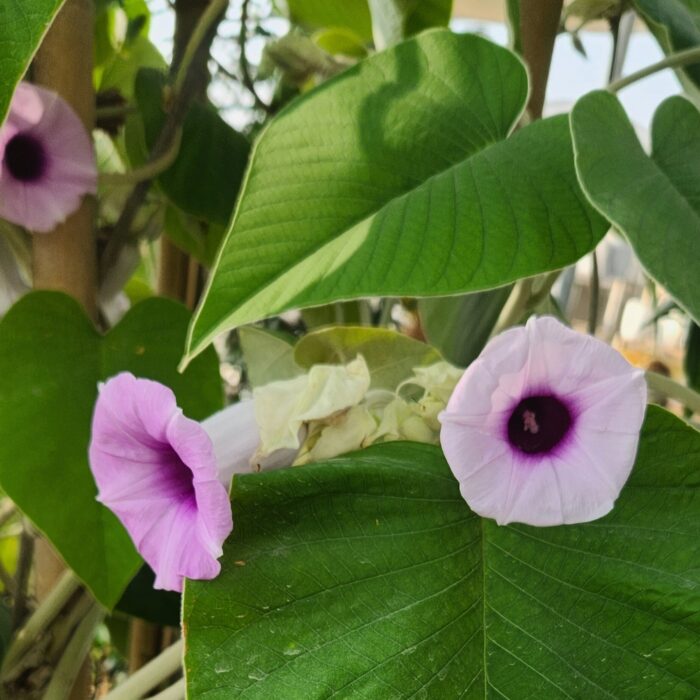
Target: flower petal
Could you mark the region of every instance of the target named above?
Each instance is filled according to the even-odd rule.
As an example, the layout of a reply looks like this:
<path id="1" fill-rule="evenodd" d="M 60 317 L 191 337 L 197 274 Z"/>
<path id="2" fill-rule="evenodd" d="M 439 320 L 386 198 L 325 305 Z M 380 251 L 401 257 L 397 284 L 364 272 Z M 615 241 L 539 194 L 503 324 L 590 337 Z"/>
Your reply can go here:
<path id="1" fill-rule="evenodd" d="M 489 342 L 478 359 L 465 372 L 440 418 L 442 425 L 440 440 L 447 460 L 460 485 L 462 495 L 476 513 L 496 519 L 499 524 L 518 522 L 541 526 L 583 522 L 598 518 L 610 511 L 633 466 L 645 409 L 646 389 L 643 373 L 629 365 L 615 350 L 595 338 L 573 332 L 553 318 L 531 318 L 526 327 L 511 329 Z M 547 430 L 547 410 L 542 406 L 556 404 L 572 419 L 553 428 L 554 419 L 549 417 L 550 441 L 533 437 L 537 431 Z M 527 415 L 527 424 L 513 428 L 513 419 L 519 421 Z"/>
<path id="2" fill-rule="evenodd" d="M 182 415 L 172 391 L 159 383 L 123 373 L 111 379 L 101 387 L 93 418 L 92 437 L 89 451 L 91 468 L 99 490 L 98 498 L 116 514 L 131 536 L 138 550 L 156 573 L 156 587 L 181 590 L 183 577 L 199 579 L 210 578 L 218 573 L 222 544 L 232 529 L 231 511 L 226 488 L 218 480 L 214 452 L 210 438 L 200 425 Z"/>
<path id="3" fill-rule="evenodd" d="M 0 160 L 3 164 L 0 170 L 0 216 L 36 232 L 49 232 L 79 208 L 83 195 L 97 191 L 97 168 L 91 138 L 78 116 L 68 104 L 54 92 L 23 82 L 15 92 L 7 121 L 0 131 Z M 7 145 L 12 138 L 21 133 L 26 134 L 42 146 L 45 156 L 45 166 L 35 179 L 16 179 L 4 161 Z"/>

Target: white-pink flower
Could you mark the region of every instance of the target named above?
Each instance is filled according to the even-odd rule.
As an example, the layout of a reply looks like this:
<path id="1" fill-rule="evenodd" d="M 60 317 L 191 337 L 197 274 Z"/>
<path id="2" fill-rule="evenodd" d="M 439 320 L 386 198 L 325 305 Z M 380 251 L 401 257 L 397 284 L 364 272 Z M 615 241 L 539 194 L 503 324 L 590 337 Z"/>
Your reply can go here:
<path id="1" fill-rule="evenodd" d="M 28 83 L 21 83 L 15 91 L 6 122 L 0 128 L 0 217 L 35 232 L 49 232 L 76 210 L 85 194 L 97 192 L 97 169 L 90 135 L 72 108 L 56 93 Z"/>
<path id="2" fill-rule="evenodd" d="M 631 366 L 617 351 L 595 338 L 572 331 L 552 317 L 531 318 L 525 327 L 512 328 L 493 339 L 464 373 L 441 416 L 441 444 L 447 460 L 460 485 L 461 493 L 474 512 L 503 524 L 518 522 L 541 526 L 586 522 L 599 518 L 611 510 L 633 466 L 646 404 L 646 385 L 643 372 Z"/>

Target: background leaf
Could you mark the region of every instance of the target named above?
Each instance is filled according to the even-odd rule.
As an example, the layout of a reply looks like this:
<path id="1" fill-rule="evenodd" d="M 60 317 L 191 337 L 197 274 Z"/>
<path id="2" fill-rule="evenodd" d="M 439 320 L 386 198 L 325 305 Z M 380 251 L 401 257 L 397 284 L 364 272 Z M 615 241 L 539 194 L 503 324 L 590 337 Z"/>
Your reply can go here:
<path id="1" fill-rule="evenodd" d="M 159 625 L 180 626 L 181 594 L 172 591 L 158 590 L 154 589 L 155 575 L 147 564 L 143 564 L 128 585 L 115 607 L 116 611 L 132 616 L 138 617 Z"/>
<path id="2" fill-rule="evenodd" d="M 255 387 L 261 386 L 274 381 L 289 379 L 302 373 L 302 369 L 295 361 L 293 343 L 281 333 L 277 333 L 252 326 L 246 326 L 238 330 L 239 339 L 250 383 Z"/>
<path id="3" fill-rule="evenodd" d="M 247 139 L 232 128 L 220 117 L 213 107 L 194 101 L 184 121 L 180 151 L 173 165 L 158 177 L 158 181 L 166 195 L 179 207 L 188 213 L 214 223 L 227 224 L 237 196 L 247 162 L 250 147 Z M 156 70 L 145 69 L 138 72 L 136 80 L 135 95 L 143 121 L 147 147 L 152 148 L 165 122 L 166 115 L 162 105 L 165 76 Z"/>
<path id="4" fill-rule="evenodd" d="M 294 350 L 294 356 L 298 365 L 306 369 L 320 363 L 335 364 L 348 363 L 360 353 L 367 363 L 371 376 L 371 387 L 395 390 L 400 382 L 412 375 L 413 368 L 434 363 L 442 359 L 437 351 L 426 344 L 390 329 L 355 326 L 338 326 L 317 330 L 302 337 L 297 343 Z"/>
<path id="5" fill-rule="evenodd" d="M 372 37 L 371 18 L 367 0 L 286 0 L 290 19 L 295 23 L 310 29 L 318 29 L 328 27 L 336 27 L 348 29 L 366 41 L 370 41 Z"/>
<path id="6" fill-rule="evenodd" d="M 426 298 L 419 300 L 418 305 L 422 328 L 429 342 L 437 348 L 447 361 L 461 367 L 466 367 L 477 357 L 485 345 L 512 290 L 511 285 L 491 290 L 459 296 Z"/>
<path id="7" fill-rule="evenodd" d="M 649 28 L 666 54 L 700 46 L 700 4 L 695 0 L 634 0 L 633 4 L 639 13 L 645 20 Z M 676 71 L 687 89 L 696 90 L 700 85 L 700 68 L 697 64 L 684 67 Z"/>
<path id="8" fill-rule="evenodd" d="M 0 125 L 4 122 L 11 99 L 17 84 L 24 75 L 28 66 L 44 35 L 64 0 L 1 0 L 0 5 L 0 45 L 2 49 L 2 63 L 0 71 Z"/>
<path id="9" fill-rule="evenodd" d="M 695 698 L 700 691 L 700 570 L 700 434 L 664 410 L 649 407 L 635 469 L 612 514 L 592 523 L 548 528 L 500 527 L 471 513 L 437 447 L 407 443 L 385 444 L 322 464 L 236 477 L 232 490 L 236 531 L 226 544 L 221 576 L 210 582 L 187 582 L 184 598 L 187 684 L 190 696 L 212 700 L 283 697 L 288 700 L 337 697 L 406 698 L 510 697 L 655 699 L 660 697 Z"/>
<path id="10" fill-rule="evenodd" d="M 134 307 L 115 328 L 102 338 L 76 302 L 56 292 L 37 292 L 27 295 L 11 308 L 0 324 L 0 478 L 2 489 L 49 539 L 69 565 L 105 607 L 113 607 L 142 562 L 124 529 L 111 512 L 95 500 L 96 488 L 87 461 L 91 419 L 98 383 L 124 370 L 165 383 L 173 389 L 185 414 L 199 421 L 222 407 L 222 392 L 215 352 L 209 352 L 182 376 L 175 370 L 189 315 L 181 305 L 164 299 L 150 299 Z"/>
<path id="11" fill-rule="evenodd" d="M 447 26 L 452 12 L 452 0 L 368 0 L 372 22 L 372 29 L 375 47 L 381 50 L 430 27 Z"/>
<path id="12" fill-rule="evenodd" d="M 576 182 L 566 117 L 542 120 L 503 140 L 521 114 L 527 93 L 526 70 L 514 54 L 479 37 L 434 30 L 367 59 L 291 105 L 274 119 L 257 142 L 233 222 L 222 246 L 207 291 L 190 330 L 189 352 L 194 355 L 220 331 L 290 309 L 371 295 L 420 296 L 460 293 L 505 285 L 514 279 L 565 266 L 592 248 L 605 232 L 606 224 L 587 203 Z"/>
<path id="13" fill-rule="evenodd" d="M 647 272 L 666 288 L 696 320 L 700 320 L 700 277 L 687 272 L 700 266 L 700 113 L 692 103 L 681 97 L 672 97 L 663 102 L 654 115 L 652 127 L 652 157 L 645 153 L 624 110 L 616 97 L 606 91 L 596 91 L 586 95 L 577 102 L 571 114 L 571 125 L 576 155 L 576 168 L 581 183 L 590 200 L 628 239 Z"/>

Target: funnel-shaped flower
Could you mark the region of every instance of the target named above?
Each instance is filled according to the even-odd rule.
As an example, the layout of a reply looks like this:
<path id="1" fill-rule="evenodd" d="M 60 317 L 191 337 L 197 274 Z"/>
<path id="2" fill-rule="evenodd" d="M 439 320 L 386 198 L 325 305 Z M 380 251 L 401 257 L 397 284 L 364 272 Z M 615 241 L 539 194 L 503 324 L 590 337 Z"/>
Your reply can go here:
<path id="1" fill-rule="evenodd" d="M 501 524 L 519 522 L 541 526 L 586 522 L 609 513 L 633 466 L 646 403 L 646 387 L 643 372 L 630 366 L 618 352 L 595 338 L 574 332 L 552 318 L 531 318 L 525 327 L 510 329 L 492 340 L 463 375 L 442 415 L 441 443 L 449 465 L 459 481 L 463 497 L 474 511 Z"/>
<path id="2" fill-rule="evenodd" d="M 97 192 L 97 171 L 91 139 L 81 121 L 69 105 L 54 92 L 22 82 L 15 91 L 7 120 L 0 128 L 0 217 L 35 232 L 49 232 L 79 207 L 83 194 Z"/>
<path id="3" fill-rule="evenodd" d="M 98 499 L 114 512 L 130 534 L 138 550 L 156 574 L 155 588 L 181 591 L 183 578 L 210 579 L 219 574 L 222 544 L 232 529 L 232 516 L 227 490 L 219 479 L 214 449 L 210 437 L 201 425 L 183 415 L 171 390 L 161 384 L 122 373 L 102 385 L 94 413 L 89 454 L 92 471 L 99 490 Z"/>

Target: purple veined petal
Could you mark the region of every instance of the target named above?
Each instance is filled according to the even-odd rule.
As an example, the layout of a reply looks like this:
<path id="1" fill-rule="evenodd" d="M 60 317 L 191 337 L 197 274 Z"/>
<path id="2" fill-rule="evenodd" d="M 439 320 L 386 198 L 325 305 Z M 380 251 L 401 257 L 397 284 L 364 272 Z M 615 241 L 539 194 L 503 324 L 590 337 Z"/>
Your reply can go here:
<path id="1" fill-rule="evenodd" d="M 583 522 L 598 518 L 610 511 L 632 469 L 645 410 L 646 386 L 642 372 L 628 364 L 614 349 L 590 336 L 576 333 L 552 318 L 532 318 L 525 327 L 511 329 L 489 342 L 477 360 L 465 371 L 441 417 L 441 443 L 448 462 L 460 485 L 461 493 L 473 510 L 500 523 L 519 522 L 541 526 Z"/>
<path id="2" fill-rule="evenodd" d="M 93 417 L 92 438 L 89 450 L 90 464 L 99 492 L 98 498 L 117 515 L 131 536 L 138 550 L 156 574 L 155 587 L 181 591 L 183 578 L 206 579 L 217 576 L 220 566 L 217 559 L 221 554 L 223 542 L 233 528 L 228 492 L 218 478 L 214 449 L 207 433 L 198 423 L 183 416 L 171 391 L 161 384 L 122 373 L 107 381 L 101 388 Z"/>
<path id="3" fill-rule="evenodd" d="M 79 118 L 68 104 L 54 92 L 26 83 L 21 83 L 15 91 L 6 123 L 0 129 L 0 216 L 31 231 L 42 233 L 51 231 L 78 208 L 84 195 L 97 192 L 97 170 L 91 138 Z"/>

